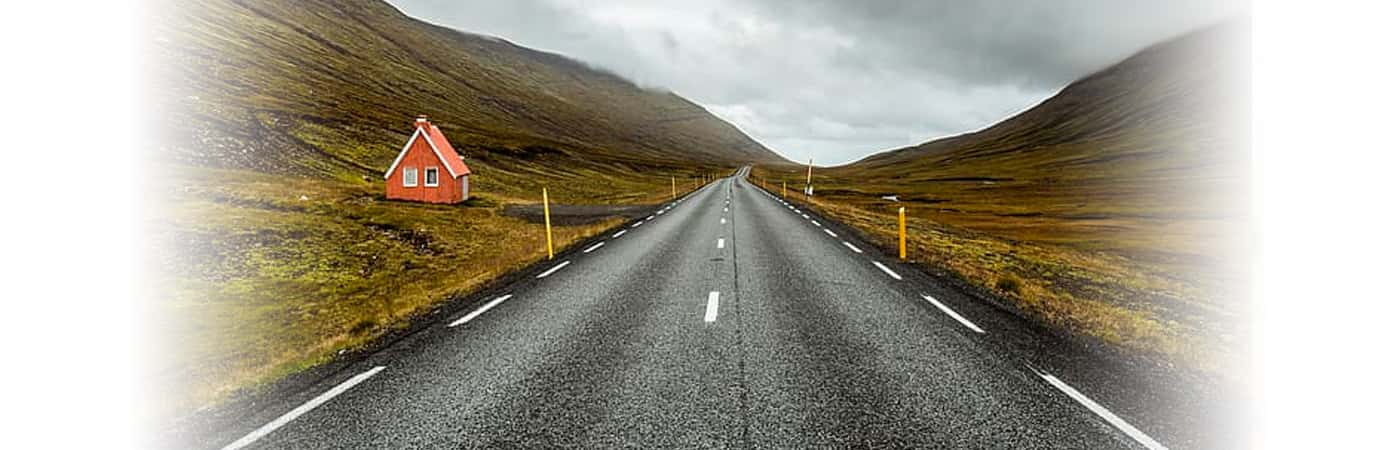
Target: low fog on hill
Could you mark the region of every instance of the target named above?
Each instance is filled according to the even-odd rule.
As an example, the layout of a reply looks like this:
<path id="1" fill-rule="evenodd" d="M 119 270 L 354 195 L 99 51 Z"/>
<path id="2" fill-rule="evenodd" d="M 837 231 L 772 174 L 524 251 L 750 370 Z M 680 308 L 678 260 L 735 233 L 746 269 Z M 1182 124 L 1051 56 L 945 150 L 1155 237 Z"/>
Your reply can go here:
<path id="1" fill-rule="evenodd" d="M 417 0 L 390 1 L 411 16 L 450 27 L 502 37 L 523 45 L 561 53 L 607 69 L 645 85 L 670 90 L 697 102 L 787 158 L 829 165 L 852 161 L 877 152 L 983 128 L 1046 99 L 1073 80 L 1114 63 L 1147 46 L 1235 15 L 1244 8 L 1243 2 L 1199 0 L 1168 2 L 1098 0 L 1050 3 L 910 1 L 842 2 L 723 1 L 670 4 L 666 2 L 529 0 L 516 2 Z"/>

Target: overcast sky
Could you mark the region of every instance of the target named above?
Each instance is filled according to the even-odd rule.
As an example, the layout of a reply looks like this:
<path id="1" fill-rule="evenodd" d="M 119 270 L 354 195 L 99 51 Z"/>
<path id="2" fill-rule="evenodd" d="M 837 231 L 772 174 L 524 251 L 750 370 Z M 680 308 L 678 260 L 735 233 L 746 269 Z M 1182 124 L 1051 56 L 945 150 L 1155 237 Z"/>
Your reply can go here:
<path id="1" fill-rule="evenodd" d="M 662 1 L 652 0 L 388 0 L 410 16 L 465 31 L 502 37 L 524 46 L 559 53 L 627 77 L 644 86 L 673 91 L 701 105 L 789 159 L 829 165 L 852 161 L 870 154 L 983 128 L 1048 98 L 1071 81 L 1117 61 L 1150 44 L 1240 13 L 1245 6 L 1234 0 L 937 1 L 753 0 Z"/>

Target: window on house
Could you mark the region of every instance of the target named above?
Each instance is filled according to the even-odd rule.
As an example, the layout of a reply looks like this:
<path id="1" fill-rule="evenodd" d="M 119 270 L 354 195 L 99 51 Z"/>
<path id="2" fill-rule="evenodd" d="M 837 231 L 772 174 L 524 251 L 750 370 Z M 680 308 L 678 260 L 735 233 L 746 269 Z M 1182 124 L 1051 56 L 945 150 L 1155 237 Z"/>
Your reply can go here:
<path id="1" fill-rule="evenodd" d="M 417 186 L 417 169 L 412 167 L 407 167 L 403 169 L 403 186 L 408 187 Z"/>
<path id="2" fill-rule="evenodd" d="M 424 177 L 424 186 L 438 186 L 438 168 L 435 167 L 425 168 Z"/>

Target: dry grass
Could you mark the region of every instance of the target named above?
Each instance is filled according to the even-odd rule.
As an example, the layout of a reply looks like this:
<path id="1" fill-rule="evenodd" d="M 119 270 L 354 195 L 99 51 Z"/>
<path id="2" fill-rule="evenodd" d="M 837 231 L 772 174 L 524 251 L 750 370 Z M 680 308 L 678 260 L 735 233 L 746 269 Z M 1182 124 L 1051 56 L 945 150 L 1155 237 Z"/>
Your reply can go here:
<path id="1" fill-rule="evenodd" d="M 897 246 L 897 207 L 906 206 L 909 260 L 933 272 L 948 274 L 1007 301 L 1010 306 L 1055 327 L 1098 339 L 1112 346 L 1168 364 L 1217 376 L 1235 375 L 1239 343 L 1233 336 L 1242 305 L 1229 301 L 1243 274 L 1222 264 L 1209 264 L 1185 255 L 1194 245 L 1171 246 L 1172 236 L 1148 240 L 1151 230 L 1133 229 L 1134 219 L 1118 218 L 1132 232 L 1120 231 L 1121 241 L 1113 241 L 1114 235 L 1090 234 L 1094 239 L 1080 239 L 1078 226 L 1029 215 L 1007 215 L 1004 211 L 1029 199 L 987 195 L 976 200 L 980 208 L 996 212 L 948 213 L 949 202 L 891 202 L 879 199 L 880 195 L 849 195 L 855 183 L 842 184 L 830 177 L 818 176 L 816 198 L 804 199 L 795 189 L 788 197 L 860 231 L 865 238 L 893 255 Z M 788 179 L 791 188 L 802 180 L 796 172 L 761 168 L 754 170 L 754 181 Z M 883 192 L 898 192 L 907 200 L 915 194 L 908 188 Z M 1008 203 L 998 212 L 993 199 Z M 1148 253 L 1153 257 L 1131 257 Z"/>
<path id="2" fill-rule="evenodd" d="M 292 373 L 325 362 L 341 351 L 356 349 L 393 330 L 400 329 L 449 298 L 474 291 L 495 278 L 545 258 L 542 226 L 500 214 L 500 205 L 538 200 L 488 194 L 464 205 L 430 205 L 382 200 L 381 183 L 275 176 L 244 171 L 169 166 L 151 191 L 166 211 L 148 215 L 151 318 L 147 332 L 166 348 L 150 361 L 147 381 L 164 387 L 168 401 L 155 407 L 159 416 L 215 405 L 237 392 L 258 388 Z M 554 227 L 557 250 L 623 222 L 621 218 L 612 218 L 585 225 Z M 669 198 L 669 178 L 618 180 L 619 186 L 647 186 L 648 191 L 627 196 L 643 202 Z M 586 197 L 590 194 L 563 185 L 550 189 L 565 198 Z"/>

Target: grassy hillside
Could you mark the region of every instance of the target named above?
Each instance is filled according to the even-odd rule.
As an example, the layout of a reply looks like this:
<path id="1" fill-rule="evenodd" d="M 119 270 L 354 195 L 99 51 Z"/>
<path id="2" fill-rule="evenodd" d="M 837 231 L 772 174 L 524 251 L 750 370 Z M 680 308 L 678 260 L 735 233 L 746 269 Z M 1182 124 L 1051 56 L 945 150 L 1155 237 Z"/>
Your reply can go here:
<path id="1" fill-rule="evenodd" d="M 776 161 L 780 158 L 703 109 L 673 94 L 644 90 L 623 79 L 560 56 L 526 49 L 505 41 L 430 25 L 403 15 L 388 4 L 373 0 L 285 2 L 245 0 L 173 2 L 154 8 L 154 51 L 167 65 L 160 74 L 162 107 L 184 110 L 189 114 L 161 114 L 163 129 L 179 140 L 200 145 L 171 147 L 178 160 L 204 166 L 250 168 L 265 172 L 341 175 L 348 173 L 378 174 L 394 155 L 386 155 L 378 143 L 402 140 L 407 119 L 427 113 L 470 156 L 529 159 L 587 160 L 591 163 L 687 161 L 693 163 L 725 164 L 743 160 Z M 310 146 L 267 134 L 293 134 Z M 209 134 L 211 130 L 225 131 L 238 140 Z"/>
<path id="2" fill-rule="evenodd" d="M 238 1 L 170 1 L 149 7 L 149 109 L 144 115 L 153 136 L 146 155 L 148 212 L 148 338 L 158 342 L 141 379 L 167 395 L 154 409 L 159 415 L 180 415 L 246 393 L 395 330 L 452 296 L 472 291 L 495 277 L 543 258 L 542 226 L 502 214 L 505 204 L 537 203 L 540 189 L 548 185 L 553 202 L 580 204 L 647 204 L 668 199 L 673 176 L 684 193 L 694 177 L 754 161 L 781 162 L 779 157 L 698 106 L 674 94 L 642 89 L 623 79 L 560 56 L 534 51 L 494 38 L 463 33 L 411 19 L 381 1 Z M 474 200 L 463 205 L 433 206 L 383 200 L 383 173 L 407 138 L 417 114 L 428 114 L 472 167 Z M 618 223 L 622 219 L 600 217 L 597 221 L 555 228 L 559 248 Z"/>
<path id="3" fill-rule="evenodd" d="M 1022 113 L 980 131 L 879 154 L 845 166 L 816 170 L 816 207 L 845 220 L 886 245 L 895 246 L 895 210 L 908 208 L 913 260 L 996 293 L 1013 307 L 1052 324 L 1168 364 L 1216 374 L 1231 373 L 1227 366 L 1238 362 L 1244 335 L 1239 329 L 1247 305 L 1241 292 L 1247 267 L 1241 260 L 1247 220 L 1248 109 L 1248 25 L 1235 22 L 1214 27 L 1147 48 L 1128 59 L 1070 84 L 1055 96 Z M 786 180 L 795 188 L 805 173 L 770 168 L 755 171 L 755 177 Z M 897 194 L 898 204 L 880 197 Z"/>

